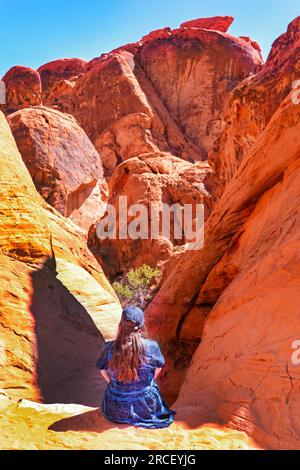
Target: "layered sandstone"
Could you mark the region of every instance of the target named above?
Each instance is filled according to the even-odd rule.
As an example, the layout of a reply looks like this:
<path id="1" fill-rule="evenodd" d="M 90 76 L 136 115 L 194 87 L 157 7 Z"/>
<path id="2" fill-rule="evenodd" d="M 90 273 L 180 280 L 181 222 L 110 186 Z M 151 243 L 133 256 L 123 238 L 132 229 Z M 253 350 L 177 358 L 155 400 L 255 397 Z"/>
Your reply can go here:
<path id="1" fill-rule="evenodd" d="M 104 339 L 114 338 L 120 313 L 120 307 L 113 291 L 99 266 L 87 248 L 83 231 L 46 204 L 37 192 L 19 153 L 5 118 L 1 114 L 0 119 L 1 146 L 0 153 L 0 193 L 1 228 L 0 233 L 0 259 L 1 271 L 0 296 L 0 313 L 1 374 L 0 387 L 12 398 L 42 400 L 47 403 L 68 402 L 97 406 L 104 386 L 95 369 L 95 360 Z"/>
<path id="2" fill-rule="evenodd" d="M 36 187 L 39 192 L 46 201 L 63 215 L 71 219 L 87 230 L 94 221 L 98 219 L 104 210 L 107 197 L 107 185 L 103 175 L 103 170 L 101 160 L 96 150 L 85 133 L 72 116 L 46 107 L 36 107 L 21 110 L 9 116 L 8 120 L 19 150 Z"/>
<path id="3" fill-rule="evenodd" d="M 209 195 L 203 182 L 210 170 L 209 166 L 205 163 L 192 164 L 169 154 L 159 153 L 142 154 L 138 157 L 129 159 L 117 167 L 113 173 L 109 182 L 109 203 L 115 210 L 115 216 L 116 222 L 114 226 L 115 238 L 99 239 L 97 235 L 97 224 L 91 227 L 88 243 L 90 248 L 107 274 L 112 277 L 127 270 L 132 266 L 137 267 L 145 263 L 154 267 L 163 265 L 177 249 L 192 241 L 187 239 L 187 234 L 183 233 L 184 225 L 184 220 L 178 237 L 176 230 L 175 214 L 170 215 L 170 230 L 169 237 L 162 229 L 161 214 L 156 214 L 152 217 L 151 207 L 155 205 L 161 210 L 163 204 L 167 204 L 169 208 L 178 203 L 183 210 L 184 205 L 190 205 L 192 209 L 192 217 L 196 219 L 196 205 L 203 205 L 208 213 L 209 203 Z M 137 230 L 142 236 L 135 240 L 132 236 L 122 234 L 123 229 L 132 224 L 145 215 L 146 227 L 138 226 Z M 158 237 L 154 239 L 151 234 L 157 222 L 161 224 L 158 228 Z M 142 212 L 130 213 L 135 204 L 139 204 Z M 124 207 L 121 198 L 126 198 L 126 203 Z M 106 213 L 103 220 L 107 220 Z M 191 224 L 191 229 L 196 229 Z M 182 217 L 182 213 L 177 217 Z M 102 222 L 101 218 L 98 222 Z"/>

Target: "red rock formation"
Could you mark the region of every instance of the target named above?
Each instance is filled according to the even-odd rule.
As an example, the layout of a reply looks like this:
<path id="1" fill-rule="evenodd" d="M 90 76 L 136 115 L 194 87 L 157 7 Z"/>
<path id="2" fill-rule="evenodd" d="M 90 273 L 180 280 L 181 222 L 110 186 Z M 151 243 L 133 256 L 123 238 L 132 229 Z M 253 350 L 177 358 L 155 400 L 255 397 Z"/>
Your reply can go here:
<path id="1" fill-rule="evenodd" d="M 75 114 L 76 102 L 75 90 L 77 77 L 73 77 L 67 80 L 59 80 L 54 83 L 48 93 L 45 99 L 45 103 L 54 108 L 62 111 L 68 114 Z"/>
<path id="2" fill-rule="evenodd" d="M 171 28 L 167 27 L 165 28 L 163 28 L 153 31 L 146 35 L 142 37 L 141 42 L 144 43 L 148 40 L 159 39 L 169 37 L 167 36 L 171 35 Z"/>
<path id="3" fill-rule="evenodd" d="M 180 27 L 182 28 L 186 27 L 187 28 L 198 28 L 215 30 L 226 33 L 233 22 L 234 21 L 234 17 L 228 16 L 215 16 L 217 17 L 203 18 L 197 19 L 189 21 L 182 23 Z"/>
<path id="4" fill-rule="evenodd" d="M 141 154 L 153 151 L 160 151 L 153 141 L 150 129 L 151 127 L 151 119 L 148 114 L 142 113 L 132 113 L 126 115 L 118 120 L 110 127 L 101 133 L 95 142 L 95 146 L 99 151 L 106 175 L 110 177 L 115 168 L 123 161 Z"/>
<path id="5" fill-rule="evenodd" d="M 288 25 L 288 30 L 274 42 L 267 61 L 258 73 L 242 82 L 232 93 L 222 114 L 221 118 L 224 131 L 215 144 L 209 156 L 209 161 L 215 171 L 211 188 L 214 199 L 220 197 L 225 187 L 237 169 L 244 156 L 253 145 L 270 120 L 276 110 L 284 98 L 290 93 L 294 81 L 299 78 L 299 56 L 297 52 L 300 46 L 300 16 Z"/>
<path id="6" fill-rule="evenodd" d="M 67 80 L 71 78 L 79 75 L 85 71 L 86 61 L 76 58 L 71 59 L 61 59 L 55 60 L 43 65 L 38 68 L 38 72 L 40 73 L 42 83 L 43 93 L 46 100 L 51 87 L 58 81 L 63 80 Z"/>
<path id="7" fill-rule="evenodd" d="M 255 41 L 250 38 L 251 37 L 245 36 L 240 36 L 239 38 L 247 43 L 251 44 L 252 47 L 257 50 L 260 54 L 262 53 L 260 45 Z"/>
<path id="8" fill-rule="evenodd" d="M 192 158 L 197 159 L 197 153 L 192 145 L 188 145 L 182 133 L 171 117 L 140 67 L 135 64 L 132 54 L 125 51 L 113 53 L 94 60 L 91 66 L 87 67 L 87 71 L 76 83 L 67 81 L 61 82 L 51 90 L 50 97 L 53 105 L 74 114 L 84 128 L 99 152 L 103 157 L 106 174 L 110 175 L 117 163 L 143 152 L 156 149 L 169 150 L 169 143 L 186 159 Z M 135 138 L 134 153 L 132 155 L 133 147 L 128 145 L 129 136 Z M 150 102 L 146 95 L 152 96 Z M 144 86 L 141 90 L 140 82 Z M 123 138 L 126 133 L 128 138 Z M 133 117 L 137 118 L 135 123 Z M 97 97 L 96 101 L 93 96 Z"/>
<path id="9" fill-rule="evenodd" d="M 93 142 L 101 133 L 117 120 L 129 114 L 136 112 L 143 112 L 147 114 L 151 114 L 151 110 L 143 93 L 133 73 L 134 64 L 132 55 L 124 51 L 122 54 L 111 54 L 103 57 L 98 61 L 77 81 L 76 92 L 78 103 L 78 111 L 76 111 L 76 117 L 79 121 Z"/>
<path id="10" fill-rule="evenodd" d="M 74 115 L 98 149 L 104 156 L 107 175 L 111 174 L 116 164 L 132 156 L 125 141 L 125 148 L 116 134 L 124 133 L 128 122 L 128 134 L 132 134 L 133 116 L 125 120 L 126 116 L 134 114 L 138 118 L 137 127 L 139 127 L 140 113 L 146 114 L 148 118 L 146 132 L 138 130 L 138 138 L 137 147 L 149 152 L 149 141 L 153 149 L 170 152 L 188 161 L 205 160 L 214 141 L 219 135 L 222 129 L 218 114 L 223 108 L 225 97 L 239 82 L 261 68 L 262 58 L 256 43 L 243 39 L 239 39 L 218 31 L 202 28 L 217 25 L 224 30 L 231 19 L 205 19 L 203 27 L 187 26 L 171 31 L 168 27 L 155 31 L 144 37 L 140 42 L 123 46 L 88 63 L 84 73 L 77 79 L 58 81 L 48 93 L 47 103 Z"/>
<path id="11" fill-rule="evenodd" d="M 6 86 L 6 105 L 1 105 L 0 109 L 1 109 L 7 114 L 23 108 L 39 105 L 42 103 L 42 94 L 41 81 L 39 73 L 31 68 L 20 66 L 15 66 L 8 71 L 3 78 L 3 80 Z"/>
<path id="12" fill-rule="evenodd" d="M 132 266 L 139 266 L 144 263 L 154 266 L 161 266 L 171 255 L 178 248 L 188 241 L 184 239 L 175 239 L 172 229 L 170 239 L 162 235 L 157 239 L 133 239 L 129 237 L 122 239 L 118 236 L 119 230 L 122 225 L 119 221 L 120 212 L 123 214 L 120 204 L 120 196 L 127 196 L 128 205 L 141 204 L 150 212 L 151 204 L 168 204 L 168 206 L 178 203 L 182 206 L 189 203 L 194 207 L 198 204 L 205 203 L 209 198 L 202 181 L 211 170 L 206 163 L 191 164 L 166 153 L 151 153 L 132 158 L 121 164 L 115 169 L 109 182 L 109 189 L 110 197 L 108 202 L 116 208 L 116 239 L 99 240 L 96 231 L 97 224 L 91 228 L 89 235 L 89 246 L 92 251 L 103 267 L 106 273 L 112 277 L 119 273 L 127 270 Z M 128 218 L 128 224 L 135 219 L 136 215 L 131 214 Z M 147 228 L 150 235 L 151 226 L 149 214 L 149 224 Z"/>
<path id="13" fill-rule="evenodd" d="M 300 335 L 298 324 L 297 294 L 299 286 L 296 258 L 299 248 L 299 172 L 300 132 L 299 109 L 292 103 L 290 94 L 276 112 L 250 152 L 246 155 L 208 219 L 205 231 L 205 245 L 202 250 L 183 255 L 169 273 L 161 289 L 147 311 L 148 329 L 162 341 L 174 348 L 174 338 L 180 342 L 182 326 L 190 321 L 195 325 L 193 306 L 200 311 L 210 306 L 211 311 L 208 316 L 200 346 L 194 357 L 185 382 L 181 390 L 176 406 L 180 413 L 190 414 L 190 422 L 206 422 L 210 420 L 219 420 L 245 430 L 265 447 L 280 448 L 294 448 L 300 445 L 299 414 L 297 404 L 299 392 L 299 369 L 292 364 L 292 344 Z M 202 320 L 199 324 L 199 335 L 203 327 Z"/>
<path id="14" fill-rule="evenodd" d="M 243 79 L 259 69 L 262 63 L 261 55 L 256 43 L 243 39 L 238 39 L 224 33 L 234 18 L 228 17 L 217 17 L 196 20 L 185 23 L 178 29 L 162 28 L 144 36 L 140 42 L 123 46 L 110 53 L 94 59 L 87 64 L 80 59 L 62 59 L 45 64 L 38 69 L 42 79 L 44 102 L 49 105 L 71 114 L 78 120 L 99 152 L 104 155 L 106 173 L 108 177 L 115 167 L 116 163 L 149 150 L 170 152 L 188 161 L 205 160 L 214 140 L 218 137 L 222 128 L 218 115 L 223 108 L 225 95 Z M 129 148 L 127 141 L 119 136 L 125 133 L 133 135 L 136 142 L 135 149 Z M 137 119 L 136 126 L 133 120 L 133 113 Z M 140 117 L 141 112 L 149 117 Z"/>
<path id="15" fill-rule="evenodd" d="M 0 297 L 0 386 L 10 398 L 43 400 L 47 403 L 81 403 L 97 407 L 104 387 L 94 367 L 95 361 L 104 338 L 114 338 L 120 313 L 119 305 L 112 290 L 101 269 L 87 248 L 83 232 L 74 224 L 66 219 L 45 203 L 36 190 L 18 151 L 4 116 L 0 113 L 0 209 L 1 217 L 0 240 L 0 262 L 1 272 Z"/>
<path id="16" fill-rule="evenodd" d="M 292 101 L 292 84 L 297 77 L 298 61 L 296 52 L 299 47 L 299 18 L 290 24 L 287 33 L 276 40 L 266 64 L 258 74 L 247 79 L 234 90 L 225 111 L 226 125 L 210 159 L 217 171 L 213 177 L 214 185 L 215 206 L 206 223 L 205 232 L 205 244 L 202 250 L 177 256 L 165 270 L 166 276 L 161 288 L 147 311 L 148 330 L 160 340 L 168 354 L 168 365 L 161 383 L 170 397 L 174 397 L 174 389 L 181 390 L 175 406 L 178 412 L 178 419 L 183 419 L 193 426 L 210 421 L 221 422 L 244 430 L 266 448 L 299 448 L 300 440 L 298 396 L 299 397 L 299 369 L 292 360 L 294 342 L 300 338 L 297 302 L 299 279 L 297 259 L 299 250 L 299 161 L 300 147 L 299 108 Z M 184 384 L 180 386 L 188 362 L 189 344 L 201 338 L 201 343 L 192 360 Z"/>
<path id="17" fill-rule="evenodd" d="M 71 218 L 86 230 L 103 212 L 107 195 L 107 184 L 103 177 L 102 164 L 99 155 L 86 135 L 72 116 L 44 107 L 37 107 L 21 110 L 9 116 L 8 120 L 23 159 L 31 175 L 37 189 L 44 199 L 63 215 Z"/>
<path id="18" fill-rule="evenodd" d="M 186 138 L 196 146 L 199 155 L 198 159 L 205 159 L 209 150 L 222 129 L 219 114 L 223 107 L 226 96 L 237 84 L 251 73 L 258 70 L 262 61 L 260 53 L 249 44 L 225 34 L 214 31 L 192 28 L 173 31 L 171 36 L 165 39 L 144 43 L 140 50 L 139 59 L 143 69 L 174 120 L 183 132 Z"/>

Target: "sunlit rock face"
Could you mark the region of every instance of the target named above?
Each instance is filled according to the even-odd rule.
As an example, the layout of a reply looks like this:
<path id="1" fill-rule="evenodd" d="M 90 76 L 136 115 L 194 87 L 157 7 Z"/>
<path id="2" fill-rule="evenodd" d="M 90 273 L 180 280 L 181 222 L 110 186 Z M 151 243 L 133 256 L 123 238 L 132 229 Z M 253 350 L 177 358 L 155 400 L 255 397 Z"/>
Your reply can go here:
<path id="1" fill-rule="evenodd" d="M 161 267 L 177 249 L 185 249 L 186 245 L 194 240 L 185 227 L 189 223 L 188 214 L 184 215 L 185 205 L 191 205 L 191 231 L 195 231 L 196 227 L 193 223 L 197 216 L 197 205 L 199 212 L 198 229 L 203 222 L 200 210 L 203 205 L 203 218 L 207 215 L 209 203 L 209 195 L 203 182 L 205 178 L 211 171 L 207 163 L 201 162 L 194 164 L 182 160 L 167 153 L 158 152 L 141 155 L 127 160 L 116 168 L 109 182 L 109 203 L 115 210 L 114 216 L 116 223 L 114 232 L 116 236 L 105 239 L 99 238 L 97 234 L 101 224 L 108 219 L 106 214 L 89 230 L 88 245 L 108 275 L 113 277 L 127 270 L 131 267 L 137 267 L 145 263 L 151 266 Z M 169 209 L 177 204 L 180 209 L 180 213 L 169 212 L 170 224 L 164 228 L 170 232 L 163 231 L 162 216 L 154 212 L 156 206 L 161 211 L 163 203 Z M 143 233 L 142 238 L 134 237 L 135 228 L 131 226 L 138 215 L 141 221 L 136 228 L 136 233 Z M 142 205 L 143 212 L 132 213 L 136 204 Z M 157 238 L 151 236 L 158 223 Z M 181 227 L 179 233 L 176 232 L 176 227 Z M 126 227 L 127 236 L 122 233 Z"/>
<path id="2" fill-rule="evenodd" d="M 170 351 L 176 339 L 179 343 L 189 330 L 190 338 L 201 337 L 201 342 L 193 358 L 175 405 L 179 415 L 190 416 L 190 422 L 206 422 L 212 420 L 233 425 L 256 438 L 266 448 L 299 448 L 300 438 L 298 401 L 300 370 L 293 361 L 293 345 L 300 337 L 298 304 L 299 280 L 298 260 L 300 231 L 299 194 L 300 115 L 298 107 L 292 102 L 293 90 L 281 103 L 264 130 L 243 159 L 239 167 L 225 187 L 222 197 L 216 203 L 206 223 L 205 244 L 202 250 L 186 254 L 166 270 L 167 276 L 159 292 L 147 311 L 148 328 Z M 176 369 L 175 357 L 169 354 L 169 368 L 164 378 L 166 390 L 173 391 L 171 385 Z M 203 313 L 207 317 L 203 325 Z"/>
<path id="3" fill-rule="evenodd" d="M 199 28 L 204 29 L 215 30 L 226 33 L 233 22 L 235 17 L 227 16 L 217 16 L 215 17 L 205 18 L 201 18 L 193 20 L 187 21 L 181 24 L 181 28 Z"/>
<path id="4" fill-rule="evenodd" d="M 0 328 L 1 362 L 0 387 L 12 398 L 25 398 L 48 403 L 69 402 L 97 406 L 104 387 L 95 369 L 95 360 L 104 339 L 114 338 L 120 313 L 120 307 L 113 291 L 99 266 L 86 247 L 84 233 L 81 229 L 47 205 L 37 192 L 17 148 L 8 125 L 1 113 L 0 120 L 0 210 L 1 214 L 0 247 L 1 280 L 0 287 Z"/>
<path id="5" fill-rule="evenodd" d="M 107 197 L 107 184 L 103 176 L 102 162 L 97 152 L 87 136 L 72 116 L 46 107 L 36 107 L 21 110 L 9 116 L 8 120 L 19 150 L 37 189 L 46 201 L 63 215 L 70 218 L 87 230 L 92 223 L 100 217 L 104 210 Z"/>
<path id="6" fill-rule="evenodd" d="M 229 91 L 233 89 L 240 81 L 259 69 L 261 62 L 260 53 L 249 44 L 225 34 L 196 27 L 190 28 L 181 28 L 175 31 L 167 38 L 144 42 L 139 52 L 139 60 L 143 70 L 166 107 L 188 141 L 194 144 L 197 150 L 198 159 L 206 159 L 208 151 L 221 130 L 218 116 Z"/>
<path id="7" fill-rule="evenodd" d="M 214 419 L 230 420 L 230 412 L 236 426 L 253 431 L 253 435 L 259 436 L 264 445 L 274 447 L 299 447 L 299 434 L 290 423 L 298 419 L 294 403 L 298 392 L 290 393 L 290 369 L 292 382 L 297 384 L 297 371 L 291 362 L 292 342 L 298 338 L 294 309 L 286 301 L 285 282 L 278 288 L 276 267 L 269 267 L 268 279 L 270 294 L 264 287 L 260 266 L 277 260 L 277 251 L 279 233 L 289 232 L 289 224 L 297 226 L 298 213 L 290 209 L 292 200 L 297 201 L 296 179 L 293 187 L 283 175 L 292 164 L 282 163 L 281 157 L 289 152 L 295 166 L 299 154 L 297 128 L 299 110 L 295 104 L 296 91 L 294 82 L 298 77 L 299 17 L 289 25 L 287 32 L 275 41 L 268 59 L 262 70 L 238 85 L 229 97 L 221 117 L 224 121 L 224 129 L 209 155 L 209 161 L 214 171 L 205 182 L 211 194 L 214 209 L 206 224 L 204 250 L 173 260 L 165 268 L 166 278 L 161 290 L 148 310 L 149 329 L 159 336 L 169 354 L 169 366 L 162 381 L 166 393 L 174 399 L 174 391 L 179 390 L 191 356 L 190 343 L 201 343 L 190 370 L 189 383 L 199 384 L 199 398 L 188 400 L 189 388 L 184 386 L 178 402 L 180 406 L 191 410 L 191 416 L 198 411 L 199 419 Z M 263 355 L 258 346 L 260 335 L 265 334 L 267 347 L 280 358 L 286 369 L 282 379 L 277 365 L 263 358 L 244 366 L 249 373 L 249 383 L 241 378 L 230 380 L 233 369 L 227 368 L 228 354 L 224 341 L 236 356 L 236 367 L 241 367 L 247 351 L 242 344 L 247 329 L 251 331 L 253 355 Z M 265 198 L 265 207 L 260 216 L 267 220 L 264 226 L 258 215 L 247 234 L 247 219 L 264 193 L 268 194 L 281 178 L 280 190 L 286 194 L 285 203 Z M 262 303 L 260 310 L 252 306 L 251 297 L 255 298 L 259 283 L 264 291 L 260 296 Z M 244 183 L 253 195 L 242 202 L 237 201 Z M 280 329 L 281 317 L 273 320 L 274 310 L 284 312 L 286 328 Z M 254 373 L 267 374 L 262 387 L 256 387 Z M 165 311 L 164 322 L 166 329 L 157 328 L 155 317 Z M 266 329 L 267 316 L 277 329 L 274 335 Z M 264 409 L 269 409 L 274 401 L 278 406 L 271 412 L 267 423 Z M 284 336 L 282 346 L 276 343 L 276 335 L 281 331 Z M 245 326 L 244 334 L 239 334 L 241 315 Z M 219 395 L 211 393 L 214 386 L 222 391 Z M 277 404 L 276 394 L 279 388 L 282 396 Z M 256 184 L 270 172 L 263 185 Z M 271 174 L 271 169 L 277 165 L 278 174 Z M 290 258 L 297 259 L 296 246 Z M 218 381 L 225 370 L 223 385 Z M 205 360 L 203 353 L 207 347 L 209 351 Z M 291 403 L 285 410 L 284 399 Z M 278 428 L 285 429 L 286 439 Z M 248 165 L 252 170 L 252 177 L 247 171 Z M 265 161 L 267 151 L 271 162 Z M 248 308 L 252 316 L 244 315 Z M 283 306 L 274 308 L 277 301 Z M 217 358 L 221 368 L 215 366 Z M 269 260 L 261 259 L 268 254 Z M 290 259 L 286 254 L 282 259 Z M 208 415 L 202 410 L 206 407 Z M 236 334 L 236 343 L 232 340 Z M 248 392 L 247 388 L 257 392 Z"/>
<path id="8" fill-rule="evenodd" d="M 227 94 L 242 80 L 259 70 L 262 64 L 261 52 L 257 44 L 248 38 L 235 38 L 225 32 L 233 21 L 233 17 L 219 17 L 188 22 L 175 30 L 165 28 L 152 32 L 137 43 L 123 46 L 88 63 L 84 72 L 76 78 L 66 79 L 55 83 L 48 93 L 47 104 L 72 114 L 76 117 L 102 156 L 107 176 L 110 176 L 117 165 L 127 159 L 149 151 L 167 151 L 183 159 L 190 161 L 205 160 L 214 141 L 219 135 L 222 129 L 219 113 L 223 108 Z"/>
<path id="9" fill-rule="evenodd" d="M 78 58 L 73 58 L 69 59 L 67 58 L 65 59 L 60 59 L 49 62 L 39 67 L 38 70 L 41 78 L 43 93 L 43 97 L 46 103 L 47 101 L 48 95 L 51 88 L 58 82 L 62 80 L 68 80 L 78 76 L 85 71 L 86 65 L 86 61 Z"/>
<path id="10" fill-rule="evenodd" d="M 32 68 L 20 66 L 15 66 L 8 71 L 2 79 L 5 85 L 5 90 L 6 94 L 5 99 L 6 104 L 0 104 L 0 110 L 8 114 L 17 110 L 32 106 L 40 105 L 42 102 L 42 88 L 40 76 L 38 72 Z"/>
<path id="11" fill-rule="evenodd" d="M 244 157 L 267 125 L 284 98 L 289 94 L 299 77 L 300 61 L 299 57 L 300 39 L 300 16 L 291 22 L 286 32 L 275 40 L 267 60 L 260 71 L 239 84 L 230 95 L 223 111 L 220 116 L 224 130 L 215 143 L 213 148 L 209 155 L 209 162 L 214 170 L 211 189 L 213 199 L 217 200 L 222 194 L 226 185 L 230 180 L 236 171 Z M 295 99 L 300 95 L 295 88 Z"/>

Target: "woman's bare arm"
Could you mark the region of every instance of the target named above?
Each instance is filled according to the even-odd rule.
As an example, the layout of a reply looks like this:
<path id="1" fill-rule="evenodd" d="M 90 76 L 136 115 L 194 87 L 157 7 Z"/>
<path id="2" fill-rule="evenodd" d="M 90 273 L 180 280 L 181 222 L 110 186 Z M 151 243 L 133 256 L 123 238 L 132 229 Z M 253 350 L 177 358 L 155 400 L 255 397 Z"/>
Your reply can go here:
<path id="1" fill-rule="evenodd" d="M 154 375 L 154 379 L 156 380 L 160 373 L 162 369 L 163 368 L 156 368 L 155 371 Z"/>
<path id="2" fill-rule="evenodd" d="M 100 371 L 102 372 L 101 373 L 105 380 L 109 383 L 110 381 L 110 379 L 108 375 L 104 369 Z"/>

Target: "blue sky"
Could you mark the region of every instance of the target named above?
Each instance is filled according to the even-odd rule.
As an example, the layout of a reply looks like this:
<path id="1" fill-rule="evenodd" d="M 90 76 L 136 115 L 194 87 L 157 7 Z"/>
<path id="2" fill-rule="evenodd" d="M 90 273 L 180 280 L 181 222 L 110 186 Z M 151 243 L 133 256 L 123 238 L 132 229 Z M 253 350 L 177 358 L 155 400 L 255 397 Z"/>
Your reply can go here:
<path id="1" fill-rule="evenodd" d="M 147 1 L 139 0 L 112 0 L 108 1 L 94 0 L 52 0 L 48 2 L 41 0 L 0 0 L 1 25 L 0 30 L 1 51 L 0 58 L 0 77 L 13 65 L 26 65 L 35 68 L 51 60 L 64 57 L 80 57 L 88 60 L 123 44 L 136 41 L 152 30 L 165 26 L 178 27 L 180 23 L 195 18 L 219 15 L 235 15 L 235 21 L 230 30 L 230 34 L 250 36 L 261 44 L 266 58 L 274 39 L 286 30 L 287 24 L 295 17 L 300 15 L 300 0 L 204 0 L 151 0 Z"/>

